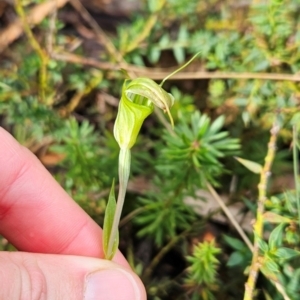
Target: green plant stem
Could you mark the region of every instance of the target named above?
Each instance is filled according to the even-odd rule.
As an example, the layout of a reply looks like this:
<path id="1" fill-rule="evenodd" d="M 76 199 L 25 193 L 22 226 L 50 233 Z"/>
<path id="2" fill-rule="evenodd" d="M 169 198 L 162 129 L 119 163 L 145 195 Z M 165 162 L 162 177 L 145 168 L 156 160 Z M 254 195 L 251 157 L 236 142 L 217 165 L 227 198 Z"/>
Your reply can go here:
<path id="1" fill-rule="evenodd" d="M 49 59 L 48 55 L 47 54 L 42 48 L 34 36 L 29 24 L 27 21 L 26 15 L 22 5 L 21 0 L 16 0 L 15 3 L 15 7 L 16 11 L 20 18 L 24 28 L 25 33 L 28 39 L 31 46 L 37 54 L 39 56 L 40 62 L 39 83 L 39 93 L 40 99 L 44 104 L 45 102 L 45 92 L 47 84 L 47 66 Z"/>
<path id="2" fill-rule="evenodd" d="M 121 148 L 120 150 L 119 157 L 119 190 L 116 209 L 113 222 L 111 233 L 108 244 L 108 253 L 111 253 L 113 246 L 115 240 L 118 233 L 118 228 L 120 220 L 122 210 L 125 198 L 128 182 L 130 171 L 131 154 L 130 149 L 125 149 Z"/>
<path id="3" fill-rule="evenodd" d="M 251 242 L 241 227 L 235 219 L 221 198 L 210 183 L 207 182 L 206 185 L 209 191 L 213 197 L 218 203 L 221 208 L 230 221 L 242 238 L 251 251 L 253 251 L 253 246 Z"/>
<path id="4" fill-rule="evenodd" d="M 293 127 L 293 163 L 294 175 L 296 195 L 297 203 L 298 216 L 299 228 L 300 226 L 300 193 L 299 176 L 299 172 L 298 170 L 299 166 L 299 162 L 297 144 L 297 130 L 295 124 Z"/>
<path id="5" fill-rule="evenodd" d="M 165 81 L 168 80 L 168 79 L 176 74 L 186 67 L 199 55 L 201 51 L 198 52 L 187 62 L 179 68 L 174 71 L 166 76 L 162 81 L 160 84 L 161 88 L 162 87 Z"/>
<path id="6" fill-rule="evenodd" d="M 279 130 L 279 126 L 278 126 L 275 121 L 271 130 L 271 134 L 270 139 L 268 145 L 268 149 L 264 165 L 260 174 L 260 181 L 258 185 L 258 200 L 256 217 L 256 221 L 254 225 L 254 247 L 252 261 L 250 268 L 249 273 L 248 279 L 245 285 L 245 289 L 244 300 L 252 300 L 259 270 L 261 266 L 259 252 L 259 247 L 258 243 L 259 239 L 263 238 L 263 217 L 265 202 L 267 198 L 267 187 L 268 179 L 271 173 L 271 169 L 273 161 L 275 156 L 276 150 L 276 143 Z"/>

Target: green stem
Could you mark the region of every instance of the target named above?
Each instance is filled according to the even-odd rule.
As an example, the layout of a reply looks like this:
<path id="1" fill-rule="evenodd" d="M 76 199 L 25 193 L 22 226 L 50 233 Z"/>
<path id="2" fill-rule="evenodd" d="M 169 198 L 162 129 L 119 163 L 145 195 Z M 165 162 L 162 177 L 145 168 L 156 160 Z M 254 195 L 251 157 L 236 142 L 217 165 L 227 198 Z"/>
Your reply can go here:
<path id="1" fill-rule="evenodd" d="M 298 169 L 299 167 L 299 162 L 297 144 L 297 131 L 296 126 L 293 126 L 293 162 L 294 166 L 293 167 L 294 171 L 295 189 L 296 196 L 297 202 L 298 217 L 299 227 L 300 225 L 300 194 L 299 175 Z"/>
<path id="2" fill-rule="evenodd" d="M 200 51 L 198 52 L 187 62 L 182 66 L 171 73 L 165 77 L 159 85 L 160 86 L 162 87 L 165 81 L 167 80 L 174 75 L 179 72 L 187 66 L 199 55 Z"/>
<path id="3" fill-rule="evenodd" d="M 119 155 L 119 191 L 117 201 L 116 211 L 114 217 L 111 233 L 108 244 L 108 249 L 107 253 L 111 253 L 112 251 L 113 245 L 115 240 L 118 233 L 118 227 L 124 202 L 126 193 L 130 171 L 131 154 L 130 149 L 122 149 L 121 147 Z"/>
<path id="4" fill-rule="evenodd" d="M 270 139 L 268 145 L 268 150 L 265 158 L 265 162 L 260 175 L 260 181 L 258 185 L 258 199 L 256 216 L 256 220 L 254 226 L 254 248 L 253 253 L 252 262 L 249 269 L 249 274 L 248 279 L 245 285 L 245 289 L 244 300 L 252 300 L 258 275 L 261 265 L 260 259 L 259 244 L 259 239 L 263 238 L 263 223 L 264 225 L 263 215 L 265 206 L 265 202 L 267 198 L 267 186 L 268 180 L 271 174 L 271 170 L 272 164 L 274 160 L 276 151 L 276 143 L 279 130 L 279 127 L 275 121 L 271 130 L 271 134 Z"/>
<path id="5" fill-rule="evenodd" d="M 45 103 L 46 97 L 45 93 L 47 86 L 47 66 L 49 59 L 48 54 L 44 51 L 35 37 L 27 20 L 25 11 L 24 11 L 21 0 L 16 0 L 15 4 L 15 8 L 17 13 L 21 20 L 24 30 L 25 33 L 31 46 L 37 54 L 39 57 L 40 62 L 39 83 L 39 94 L 41 102 Z"/>

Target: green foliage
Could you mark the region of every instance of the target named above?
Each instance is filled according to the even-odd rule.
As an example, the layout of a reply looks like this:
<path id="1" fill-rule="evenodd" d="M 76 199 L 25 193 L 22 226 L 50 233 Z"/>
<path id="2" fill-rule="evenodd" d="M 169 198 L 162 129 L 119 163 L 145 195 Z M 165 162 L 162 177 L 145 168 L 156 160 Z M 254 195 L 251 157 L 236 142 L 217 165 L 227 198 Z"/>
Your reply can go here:
<path id="1" fill-rule="evenodd" d="M 109 159 L 111 158 L 108 154 L 109 150 L 103 148 L 105 141 L 95 130 L 93 126 L 87 121 L 83 121 L 81 125 L 73 117 L 66 121 L 61 129 L 56 131 L 54 136 L 56 139 L 57 144 L 50 147 L 51 151 L 62 154 L 65 158 L 60 162 L 60 166 L 66 171 L 58 173 L 58 178 L 77 201 L 87 200 L 86 196 L 90 192 L 99 192 L 102 188 L 107 186 L 111 180 L 108 173 L 103 170 L 103 168 L 106 163 L 108 168 L 110 164 Z M 112 158 L 112 164 L 118 160 Z"/>
<path id="2" fill-rule="evenodd" d="M 208 116 L 197 111 L 188 116 L 183 116 L 174 130 L 174 134 L 164 133 L 163 138 L 165 142 L 165 146 L 161 151 L 157 168 L 161 172 L 166 176 L 173 178 L 173 184 L 178 185 L 182 182 L 196 184 L 201 187 L 206 187 L 206 181 L 217 183 L 217 177 L 224 172 L 223 166 L 219 159 L 227 155 L 231 155 L 238 152 L 240 147 L 238 139 L 229 138 L 229 133 L 225 131 L 220 131 L 224 123 L 224 116 L 221 116 L 212 122 Z"/>
<path id="3" fill-rule="evenodd" d="M 79 178 L 84 180 L 83 185 L 85 185 L 91 182 L 100 183 L 99 173 L 97 172 L 96 168 L 93 168 L 99 159 L 101 152 L 96 148 L 99 148 L 99 136 L 95 134 L 93 126 L 86 121 L 84 121 L 80 126 L 77 121 L 73 118 L 67 121 L 62 131 L 57 133 L 58 138 L 62 144 L 61 146 L 53 146 L 52 150 L 56 152 L 69 153 L 68 157 L 63 161 L 62 165 L 68 170 L 66 176 L 73 178 Z"/>
<path id="4" fill-rule="evenodd" d="M 224 234 L 224 239 L 227 244 L 234 250 L 231 254 L 227 262 L 227 266 L 229 267 L 233 267 L 246 268 L 246 267 L 249 263 L 251 259 L 251 253 L 248 248 L 243 242 L 238 239 L 225 235 Z"/>
<path id="5" fill-rule="evenodd" d="M 216 256 L 221 252 L 220 248 L 216 247 L 214 241 L 210 242 L 206 242 L 200 243 L 196 246 L 195 246 L 193 251 L 192 256 L 186 257 L 190 264 L 190 266 L 187 271 L 188 274 L 186 279 L 186 283 L 191 290 L 192 291 L 192 295 L 190 299 L 215 299 L 215 298 L 212 292 L 216 289 L 215 285 L 217 281 L 217 271 L 219 263 L 220 263 Z"/>
<path id="6" fill-rule="evenodd" d="M 296 230 L 296 226 L 298 215 L 297 203 L 297 199 L 294 191 L 287 191 L 286 193 L 271 197 L 266 203 L 267 210 L 273 213 L 279 214 L 287 219 L 284 223 L 283 222 L 280 224 L 285 224 L 288 223 L 288 226 L 284 232 L 283 239 L 290 244 L 297 245 L 300 240 L 299 239 L 298 234 Z"/>
<path id="7" fill-rule="evenodd" d="M 267 192 L 262 217 L 264 235 L 259 240 L 259 261 L 263 275 L 257 284 L 257 298 L 263 298 L 261 291 L 270 299 L 282 300 L 282 295 L 273 282 L 280 284 L 290 299 L 295 300 L 299 298 L 300 263 L 299 258 L 300 237 L 299 232 L 299 132 L 300 128 L 299 97 L 300 90 L 298 74 L 300 69 L 299 40 L 300 8 L 298 0 L 272 0 L 258 3 L 211 0 L 207 1 L 145 0 L 134 13 L 126 12 L 126 21 L 110 24 L 113 29 L 106 38 L 116 48 L 114 52 L 86 20 L 84 24 L 88 35 L 73 26 L 64 16 L 72 10 L 71 6 L 65 7 L 65 12 L 47 16 L 41 23 L 34 26 L 33 33 L 48 59 L 45 66 L 47 74 L 43 100 L 41 94 L 40 76 L 43 65 L 41 58 L 26 35 L 7 48 L 0 57 L 0 125 L 11 132 L 21 143 L 37 155 L 67 192 L 102 226 L 112 178 L 117 178 L 119 146 L 112 133 L 124 79 L 123 74 L 117 70 L 122 66 L 133 80 L 135 75 L 162 80 L 164 76 L 200 51 L 194 62 L 189 67 L 166 82 L 163 89 L 174 96 L 174 104 L 170 112 L 174 120 L 174 130 L 164 126 L 153 114 L 146 119 L 132 152 L 131 178 L 123 216 L 127 226 L 121 227 L 120 246 L 134 268 L 137 264 L 150 299 L 241 299 L 244 292 L 245 276 L 252 259 L 252 253 L 230 226 L 217 227 L 216 237 L 218 248 L 212 243 L 205 242 L 193 248 L 194 239 L 205 234 L 206 224 L 216 224 L 214 217 L 219 208 L 213 209 L 206 215 L 200 214 L 203 208 L 215 199 L 206 196 L 207 183 L 217 188 L 217 192 L 231 204 L 238 202 L 244 206 L 240 213 L 252 212 L 251 220 L 256 219 L 259 176 L 246 169 L 258 172 L 264 164 L 271 128 L 275 119 L 280 128 L 274 163 L 266 187 Z M 21 0 L 27 15 L 40 0 Z M 136 97 L 132 93 L 126 96 L 142 104 L 146 97 Z M 0 245 L 4 251 L 12 248 L 5 240 Z M 244 166 L 233 159 L 233 154 L 243 158 Z M 176 81 L 186 72 L 192 79 Z M 186 200 L 192 197 L 196 200 L 195 207 Z M 157 115 L 161 121 L 167 121 L 168 116 Z M 53 41 L 49 51 L 48 39 L 51 35 Z M 179 258 L 189 257 L 181 266 Z M 243 229 L 252 238 L 249 226 Z M 224 236 L 225 244 L 220 241 L 220 236 Z M 142 66 L 139 70 L 130 64 Z M 165 109 L 165 103 L 160 103 L 160 107 Z M 247 198 L 247 208 L 242 200 Z M 220 261 L 216 258 L 221 250 Z M 217 276 L 218 267 L 222 276 Z M 291 152 L 294 145 L 294 158 Z"/>
<path id="8" fill-rule="evenodd" d="M 181 190 L 179 189 L 173 192 L 169 189 L 171 188 L 166 181 L 167 186 L 163 185 L 161 191 L 156 193 L 151 192 L 147 193 L 147 198 L 139 198 L 138 205 L 144 208 L 144 211 L 136 217 L 135 221 L 141 228 L 138 232 L 138 236 L 143 237 L 151 237 L 154 239 L 156 246 L 162 246 L 165 241 L 176 237 L 177 232 L 191 228 L 192 225 L 196 218 L 194 211 L 183 202 L 183 195 Z M 163 182 L 160 177 L 155 179 L 154 183 L 158 184 Z"/>
<path id="9" fill-rule="evenodd" d="M 159 157 L 156 165 L 157 175 L 154 181 L 155 186 L 159 189 L 155 192 L 149 192 L 146 197 L 141 198 L 138 203 L 146 209 L 136 217 L 136 223 L 142 225 L 143 229 L 138 232 L 139 236 L 152 236 L 158 246 L 162 245 L 165 239 L 175 238 L 176 232 L 190 228 L 192 223 L 195 219 L 195 213 L 183 201 L 185 196 L 194 194 L 199 187 L 205 188 L 207 181 L 217 183 L 216 177 L 224 172 L 222 164 L 219 159 L 234 152 L 239 149 L 239 144 L 237 139 L 229 138 L 226 131 L 220 132 L 224 121 L 224 117 L 220 117 L 211 123 L 210 118 L 205 115 L 201 115 L 200 111 L 196 111 L 190 115 L 181 118 L 180 122 L 176 125 L 172 134 L 166 131 L 162 137 L 163 144 L 157 144 L 157 150 Z"/>

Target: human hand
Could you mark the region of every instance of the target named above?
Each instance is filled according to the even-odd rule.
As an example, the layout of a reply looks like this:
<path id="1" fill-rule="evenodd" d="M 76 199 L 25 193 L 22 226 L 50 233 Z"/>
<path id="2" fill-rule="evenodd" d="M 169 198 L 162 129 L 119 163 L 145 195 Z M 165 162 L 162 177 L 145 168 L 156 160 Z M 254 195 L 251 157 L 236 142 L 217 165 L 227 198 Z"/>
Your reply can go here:
<path id="1" fill-rule="evenodd" d="M 7 300 L 27 299 L 82 300 L 145 300 L 146 296 L 144 287 L 139 278 L 133 273 L 124 257 L 118 252 L 112 262 L 98 258 L 104 257 L 101 242 L 102 230 L 68 195 L 59 185 L 31 152 L 17 143 L 4 129 L 0 128 L 0 233 L 5 237 L 19 250 L 25 252 L 0 252 L 0 299 Z"/>

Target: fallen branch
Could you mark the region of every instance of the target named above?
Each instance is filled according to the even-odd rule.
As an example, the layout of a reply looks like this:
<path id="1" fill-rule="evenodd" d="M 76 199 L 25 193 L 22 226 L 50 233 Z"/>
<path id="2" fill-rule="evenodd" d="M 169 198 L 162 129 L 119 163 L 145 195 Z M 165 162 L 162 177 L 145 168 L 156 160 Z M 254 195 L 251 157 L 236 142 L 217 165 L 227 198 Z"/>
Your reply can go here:
<path id="1" fill-rule="evenodd" d="M 137 77 L 148 77 L 154 80 L 161 80 L 165 78 L 170 72 L 174 71 L 173 67 L 164 69 L 154 68 L 141 67 L 124 63 L 117 63 L 103 62 L 92 58 L 88 58 L 82 57 L 78 55 L 70 53 L 55 53 L 51 56 L 56 60 L 85 65 L 101 69 L 102 70 L 107 70 L 116 71 L 122 68 L 126 69 L 126 71 L 131 71 L 135 73 Z M 204 79 L 253 79 L 264 80 L 287 81 L 300 82 L 300 74 L 267 73 L 231 72 L 220 72 L 195 71 L 191 72 L 183 72 L 176 74 L 170 79 L 173 80 Z"/>

